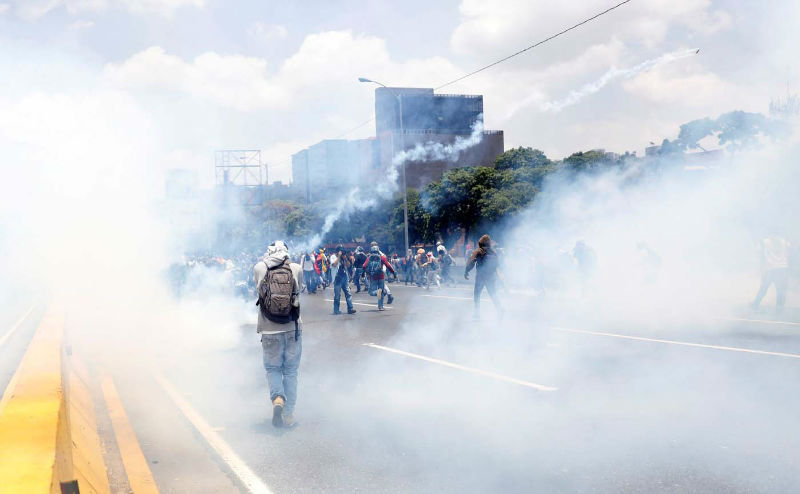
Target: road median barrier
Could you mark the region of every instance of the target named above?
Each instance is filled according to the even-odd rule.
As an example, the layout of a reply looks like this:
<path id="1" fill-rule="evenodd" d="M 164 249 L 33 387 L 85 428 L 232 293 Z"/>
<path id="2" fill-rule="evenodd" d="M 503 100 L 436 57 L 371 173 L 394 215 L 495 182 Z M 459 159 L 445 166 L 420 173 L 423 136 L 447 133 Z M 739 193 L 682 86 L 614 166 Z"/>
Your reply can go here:
<path id="1" fill-rule="evenodd" d="M 0 494 L 77 493 L 109 493 L 110 489 L 100 441 L 97 430 L 94 408 L 85 371 L 79 363 L 70 361 L 64 354 L 64 312 L 56 309 L 45 314 L 0 402 Z"/>

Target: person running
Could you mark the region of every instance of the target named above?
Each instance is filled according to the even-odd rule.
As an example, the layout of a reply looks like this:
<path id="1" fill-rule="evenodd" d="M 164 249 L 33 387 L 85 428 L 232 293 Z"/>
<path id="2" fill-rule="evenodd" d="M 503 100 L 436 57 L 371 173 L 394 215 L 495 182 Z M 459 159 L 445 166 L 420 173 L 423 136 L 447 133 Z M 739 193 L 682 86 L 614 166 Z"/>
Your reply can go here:
<path id="1" fill-rule="evenodd" d="M 277 241 L 269 246 L 266 256 L 254 266 L 254 278 L 258 293 L 257 304 L 259 308 L 257 330 L 260 335 L 263 353 L 263 364 L 266 371 L 273 411 L 272 422 L 275 427 L 290 427 L 296 424 L 293 413 L 296 405 L 298 373 L 302 349 L 302 321 L 300 317 L 300 286 L 301 266 L 290 262 L 288 249 L 282 241 Z"/>
<path id="2" fill-rule="evenodd" d="M 314 263 L 315 265 L 314 259 L 310 253 L 306 252 L 301 259 L 301 265 L 303 272 L 303 280 L 304 280 L 307 293 L 312 294 L 316 292 L 317 284 L 317 278 Z"/>
<path id="3" fill-rule="evenodd" d="M 366 260 L 367 256 L 364 252 L 362 247 L 358 246 L 355 253 L 354 259 L 355 271 L 355 275 L 354 280 L 356 288 L 356 293 L 360 293 L 362 290 L 361 288 L 362 276 L 364 272 L 363 265 Z M 364 290 L 368 289 L 365 285 Z"/>
<path id="4" fill-rule="evenodd" d="M 426 267 L 427 271 L 426 282 L 426 289 L 430 289 L 431 284 L 436 284 L 437 288 L 441 288 L 441 286 L 438 273 L 439 269 L 437 259 L 432 252 L 428 252 L 427 255 Z"/>
<path id="5" fill-rule="evenodd" d="M 762 267 L 761 284 L 756 296 L 751 306 L 754 311 L 758 311 L 761 302 L 770 286 L 774 283 L 776 294 L 776 313 L 780 315 L 785 305 L 789 274 L 789 242 L 780 236 L 770 236 L 762 240 L 760 245 L 761 263 Z"/>
<path id="6" fill-rule="evenodd" d="M 357 312 L 354 308 L 349 286 L 349 278 L 348 271 L 351 262 L 349 256 L 347 255 L 343 246 L 338 245 L 335 253 L 331 255 L 330 259 L 331 265 L 331 270 L 335 272 L 333 276 L 334 295 L 333 306 L 333 314 L 337 315 L 341 314 L 340 310 L 341 292 L 344 292 L 348 314 L 353 314 Z"/>
<path id="7" fill-rule="evenodd" d="M 498 257 L 496 251 L 492 248 L 490 235 L 483 235 L 478 242 L 478 248 L 473 251 L 465 267 L 464 278 L 469 281 L 469 272 L 475 267 L 477 271 L 474 288 L 474 314 L 477 319 L 480 315 L 480 298 L 483 290 L 485 287 L 491 298 L 500 317 L 503 318 L 503 310 L 497 292 L 496 286 L 498 275 Z"/>
<path id="8" fill-rule="evenodd" d="M 452 278 L 451 271 L 454 261 L 451 255 L 447 251 L 442 242 L 439 242 L 437 246 L 437 251 L 438 263 L 441 269 L 441 277 L 443 282 L 444 282 L 449 286 L 455 285 L 455 280 Z"/>
<path id="9" fill-rule="evenodd" d="M 383 303 L 384 297 L 387 293 L 385 280 L 384 267 L 394 274 L 394 270 L 385 256 L 380 251 L 377 245 L 373 245 L 370 249 L 370 253 L 363 266 L 370 280 L 370 293 L 377 292 L 378 300 L 378 311 L 384 311 Z M 391 303 L 393 299 L 392 295 L 388 293 L 389 299 L 387 303 Z"/>

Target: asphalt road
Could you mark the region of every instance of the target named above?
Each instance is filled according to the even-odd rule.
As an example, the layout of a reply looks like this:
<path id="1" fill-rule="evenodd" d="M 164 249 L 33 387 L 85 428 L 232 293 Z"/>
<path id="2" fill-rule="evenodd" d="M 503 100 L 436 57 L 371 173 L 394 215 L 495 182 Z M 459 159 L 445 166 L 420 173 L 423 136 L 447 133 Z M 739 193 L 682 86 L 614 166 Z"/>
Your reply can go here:
<path id="1" fill-rule="evenodd" d="M 238 325 L 225 337 L 198 333 L 184 344 L 171 343 L 150 355 L 129 354 L 110 369 L 131 422 L 162 492 L 597 492 L 795 492 L 799 490 L 800 432 L 796 426 L 800 401 L 796 388 L 800 371 L 800 322 L 790 314 L 777 322 L 764 315 L 714 314 L 689 324 L 661 316 L 651 323 L 597 320 L 579 309 L 556 315 L 544 311 L 536 297 L 519 293 L 505 294 L 506 318 L 501 322 L 487 300 L 481 320 L 472 319 L 471 292 L 465 287 L 428 291 L 419 288 L 392 285 L 397 300 L 384 313 L 376 310 L 374 297 L 355 295 L 357 314 L 332 316 L 331 291 L 303 296 L 304 335 L 296 429 L 273 429 L 259 341 L 253 324 Z"/>
<path id="2" fill-rule="evenodd" d="M 487 302 L 481 321 L 472 320 L 470 293 L 465 287 L 430 291 L 394 285 L 395 303 L 382 313 L 376 310 L 374 297 L 355 295 L 357 315 L 332 316 L 331 291 L 303 297 L 304 339 L 296 429 L 278 430 L 272 428 L 259 341 L 252 325 L 242 325 L 236 343 L 218 351 L 174 350 L 171 358 L 160 361 L 162 375 L 192 409 L 180 411 L 163 388 L 163 382 L 146 376 L 120 377 L 120 389 L 135 428 L 163 492 L 185 492 L 187 478 L 192 478 L 192 492 L 224 492 L 223 486 L 244 491 L 241 464 L 258 478 L 252 492 L 265 487 L 275 492 L 727 492 L 791 492 L 800 489 L 796 468 L 800 457 L 800 436 L 796 424 L 800 402 L 795 389 L 800 371 L 800 323 L 781 324 L 764 318 L 746 321 L 727 314 L 693 325 L 663 324 L 647 327 L 594 325 L 589 317 L 537 317 L 535 297 L 519 294 L 506 295 L 507 318 L 500 322 Z M 237 458 L 222 460 L 208 433 L 231 448 Z M 186 413 L 199 415 L 211 431 L 204 433 L 190 423 Z"/>

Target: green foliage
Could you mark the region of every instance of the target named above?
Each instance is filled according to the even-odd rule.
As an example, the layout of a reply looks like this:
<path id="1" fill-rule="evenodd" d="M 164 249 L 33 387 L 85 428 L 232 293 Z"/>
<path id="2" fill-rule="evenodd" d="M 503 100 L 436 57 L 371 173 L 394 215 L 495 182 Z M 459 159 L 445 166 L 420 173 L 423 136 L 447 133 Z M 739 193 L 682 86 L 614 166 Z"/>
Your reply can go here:
<path id="1" fill-rule="evenodd" d="M 500 170 L 507 170 L 512 169 L 514 170 L 535 168 L 549 165 L 551 162 L 542 151 L 528 147 L 517 147 L 504 152 L 495 159 L 495 169 Z"/>
<path id="2" fill-rule="evenodd" d="M 564 159 L 565 166 L 574 171 L 585 171 L 599 166 L 604 164 L 608 164 L 609 160 L 605 157 L 605 152 L 600 150 L 591 150 L 584 152 L 577 152 Z"/>

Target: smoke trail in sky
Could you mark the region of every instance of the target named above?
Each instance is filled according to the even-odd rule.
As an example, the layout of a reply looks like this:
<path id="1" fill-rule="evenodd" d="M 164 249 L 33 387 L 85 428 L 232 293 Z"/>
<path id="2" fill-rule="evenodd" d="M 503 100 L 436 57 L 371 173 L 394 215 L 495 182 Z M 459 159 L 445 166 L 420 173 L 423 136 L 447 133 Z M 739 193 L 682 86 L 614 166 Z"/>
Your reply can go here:
<path id="1" fill-rule="evenodd" d="M 464 151 L 480 143 L 483 137 L 483 118 L 482 113 L 473 124 L 470 135 L 465 137 L 459 135 L 453 142 L 448 144 L 430 141 L 396 153 L 382 180 L 364 192 L 359 185 L 353 188 L 337 202 L 334 208 L 326 215 L 322 228 L 307 240 L 295 246 L 298 251 L 309 251 L 318 247 L 337 220 L 355 212 L 364 210 L 377 205 L 379 199 L 390 199 L 393 193 L 398 190 L 398 178 L 400 167 L 411 161 L 420 162 L 449 159 L 454 161 Z"/>
<path id="2" fill-rule="evenodd" d="M 695 55 L 698 49 L 688 49 L 664 54 L 659 57 L 642 62 L 632 67 L 620 69 L 613 67 L 608 70 L 598 79 L 572 91 L 564 98 L 541 103 L 539 108 L 544 112 L 558 112 L 579 102 L 586 97 L 597 92 L 610 83 L 622 79 L 630 79 L 643 72 L 648 71 L 665 64 Z M 517 105 L 506 115 L 508 119 L 521 109 L 535 102 L 539 98 L 539 93 L 523 100 L 521 104 Z"/>

